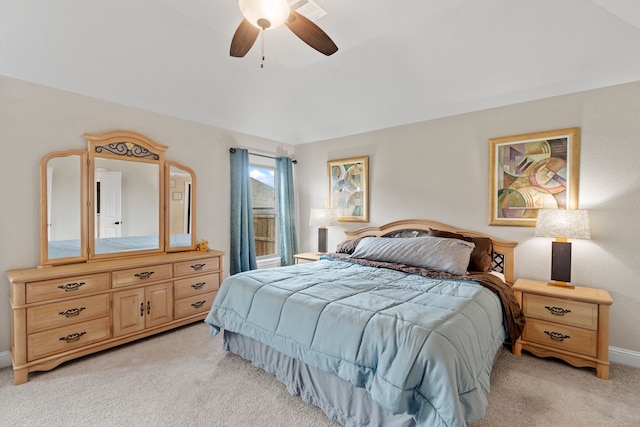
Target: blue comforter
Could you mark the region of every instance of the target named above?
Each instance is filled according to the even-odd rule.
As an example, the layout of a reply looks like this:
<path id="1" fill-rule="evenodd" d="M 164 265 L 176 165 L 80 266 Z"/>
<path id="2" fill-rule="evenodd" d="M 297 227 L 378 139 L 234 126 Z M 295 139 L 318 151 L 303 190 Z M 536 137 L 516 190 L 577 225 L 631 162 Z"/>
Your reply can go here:
<path id="1" fill-rule="evenodd" d="M 377 268 L 335 260 L 321 260 L 313 263 L 241 273 L 227 278 L 223 283 L 206 319 L 214 336 L 223 328 L 242 334 L 266 344 L 288 355 L 367 389 L 376 402 L 391 413 L 410 413 L 419 426 L 462 426 L 481 419 L 485 414 L 491 369 L 494 357 L 506 337 L 500 300 L 494 293 L 472 281 L 435 279 L 383 268 Z"/>

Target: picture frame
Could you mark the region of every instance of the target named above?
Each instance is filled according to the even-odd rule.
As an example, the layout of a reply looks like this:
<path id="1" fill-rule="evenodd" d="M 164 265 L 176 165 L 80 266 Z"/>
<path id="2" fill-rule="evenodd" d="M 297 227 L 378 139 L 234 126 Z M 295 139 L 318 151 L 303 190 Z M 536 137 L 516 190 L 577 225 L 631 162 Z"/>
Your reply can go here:
<path id="1" fill-rule="evenodd" d="M 369 173 L 368 156 L 362 156 L 328 161 L 327 166 L 329 182 L 329 199 L 328 204 L 330 208 L 338 210 L 338 221 L 345 222 L 369 222 L 369 198 L 368 179 Z"/>
<path id="2" fill-rule="evenodd" d="M 490 181 L 489 198 L 490 214 L 489 225 L 520 226 L 535 227 L 538 209 L 578 209 L 579 152 L 580 140 L 579 128 L 575 127 L 520 135 L 494 138 L 489 140 L 489 153 Z"/>

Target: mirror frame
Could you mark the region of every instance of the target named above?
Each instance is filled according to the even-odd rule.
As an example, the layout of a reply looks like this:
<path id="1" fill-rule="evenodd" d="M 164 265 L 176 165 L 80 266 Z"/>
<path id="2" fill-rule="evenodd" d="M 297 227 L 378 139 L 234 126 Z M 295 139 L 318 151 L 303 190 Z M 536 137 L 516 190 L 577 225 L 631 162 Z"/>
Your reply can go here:
<path id="1" fill-rule="evenodd" d="M 132 131 L 116 130 L 103 133 L 84 133 L 88 143 L 88 150 L 69 150 L 47 153 L 40 160 L 40 266 L 47 266 L 87 262 L 97 259 L 114 259 L 139 255 L 196 250 L 196 174 L 191 168 L 176 162 L 165 161 L 164 153 L 168 147 L 157 143 L 143 135 Z M 94 161 L 96 157 L 158 164 L 158 235 L 159 247 L 156 249 L 95 254 L 95 245 L 93 236 L 95 236 L 95 220 L 94 216 L 95 194 L 93 183 L 95 178 Z M 80 242 L 81 248 L 81 256 L 49 259 L 47 212 L 48 202 L 47 187 L 48 183 L 47 170 L 48 162 L 54 158 L 71 156 L 78 155 L 80 163 Z M 169 209 L 170 171 L 171 166 L 178 167 L 191 175 L 192 182 L 191 201 L 192 220 L 191 229 L 191 246 L 171 247 L 169 229 L 170 213 Z M 151 159 L 140 158 L 138 154 L 130 153 L 113 154 L 113 147 L 110 154 L 95 153 L 96 147 L 103 147 L 122 142 L 129 152 L 134 145 L 143 152 L 148 151 L 141 156 L 152 155 Z"/>
<path id="2" fill-rule="evenodd" d="M 165 233 L 166 239 L 165 248 L 167 252 L 176 252 L 188 250 L 195 250 L 196 246 L 196 226 L 196 200 L 195 196 L 196 192 L 196 178 L 195 173 L 191 168 L 179 163 L 171 161 L 165 161 L 165 199 L 166 203 L 165 222 Z M 172 247 L 170 243 L 171 236 L 170 229 L 171 217 L 170 213 L 171 195 L 170 181 L 171 177 L 170 171 L 171 167 L 176 167 L 190 174 L 191 178 L 191 196 L 190 200 L 191 204 L 191 242 L 190 246 L 178 246 Z"/>
<path id="3" fill-rule="evenodd" d="M 89 212 L 91 217 L 88 224 L 89 240 L 89 259 L 97 259 L 148 254 L 163 253 L 165 248 L 165 213 L 164 206 L 165 202 L 164 153 L 168 147 L 155 142 L 143 135 L 130 131 L 119 130 L 99 134 L 85 133 L 88 144 L 89 167 L 87 181 L 92 186 L 89 192 Z M 158 165 L 158 198 L 159 202 L 158 209 L 158 248 L 150 249 L 136 250 L 121 252 L 95 253 L 95 223 L 94 219 L 96 202 L 93 187 L 95 180 L 95 158 L 101 158 L 152 164 Z"/>
<path id="4" fill-rule="evenodd" d="M 87 175 L 87 152 L 83 150 L 68 150 L 49 153 L 42 158 L 40 164 L 40 231 L 41 235 L 40 250 L 40 265 L 50 265 L 80 262 L 86 261 L 88 257 L 88 242 L 87 244 L 88 232 L 87 221 L 88 217 L 87 190 L 88 182 L 85 178 Z M 49 259 L 49 236 L 47 208 L 49 201 L 49 197 L 47 187 L 47 168 L 50 160 L 57 158 L 70 157 L 69 156 L 79 156 L 80 168 L 79 167 L 80 193 L 79 202 L 80 220 L 80 256 Z"/>

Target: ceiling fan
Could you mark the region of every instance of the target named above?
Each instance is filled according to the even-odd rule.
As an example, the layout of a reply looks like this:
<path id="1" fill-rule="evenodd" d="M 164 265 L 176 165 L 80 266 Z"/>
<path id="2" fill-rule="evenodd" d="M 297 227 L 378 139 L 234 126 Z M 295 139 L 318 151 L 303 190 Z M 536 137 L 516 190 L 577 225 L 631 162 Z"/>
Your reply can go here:
<path id="1" fill-rule="evenodd" d="M 328 35 L 313 22 L 301 14 L 290 8 L 287 0 L 239 0 L 239 6 L 244 18 L 238 27 L 233 37 L 230 48 L 230 56 L 235 57 L 244 57 L 254 44 L 261 30 L 274 29 L 284 24 L 297 36 L 308 45 L 327 56 L 331 55 L 339 49 Z"/>

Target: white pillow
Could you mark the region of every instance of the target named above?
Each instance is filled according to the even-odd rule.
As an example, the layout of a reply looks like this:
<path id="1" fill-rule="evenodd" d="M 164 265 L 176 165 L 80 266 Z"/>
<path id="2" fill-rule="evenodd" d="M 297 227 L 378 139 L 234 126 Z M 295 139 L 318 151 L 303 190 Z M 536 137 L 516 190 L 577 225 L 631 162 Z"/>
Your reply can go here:
<path id="1" fill-rule="evenodd" d="M 380 261 L 400 263 L 420 267 L 444 271 L 454 274 L 465 274 L 469 262 L 470 256 L 475 246 L 474 243 L 461 240 L 429 236 L 411 238 L 387 238 L 367 237 L 361 240 L 351 257 Z"/>

